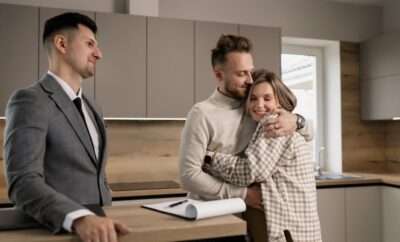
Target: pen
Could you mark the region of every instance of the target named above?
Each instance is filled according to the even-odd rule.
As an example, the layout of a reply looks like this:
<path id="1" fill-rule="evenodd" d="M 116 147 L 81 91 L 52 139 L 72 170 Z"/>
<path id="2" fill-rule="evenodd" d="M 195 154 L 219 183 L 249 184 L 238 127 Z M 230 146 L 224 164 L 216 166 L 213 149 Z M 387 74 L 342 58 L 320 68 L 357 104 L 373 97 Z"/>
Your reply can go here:
<path id="1" fill-rule="evenodd" d="M 186 200 L 179 201 L 171 204 L 167 207 L 174 207 L 181 204 L 188 202 L 187 198 Z"/>

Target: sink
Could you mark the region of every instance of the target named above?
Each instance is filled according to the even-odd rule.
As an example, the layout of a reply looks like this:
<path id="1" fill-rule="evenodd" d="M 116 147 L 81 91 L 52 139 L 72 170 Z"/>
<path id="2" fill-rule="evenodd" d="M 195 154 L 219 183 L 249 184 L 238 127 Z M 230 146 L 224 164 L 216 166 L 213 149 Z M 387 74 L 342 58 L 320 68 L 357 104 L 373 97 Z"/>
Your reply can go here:
<path id="1" fill-rule="evenodd" d="M 348 179 L 357 179 L 361 177 L 359 176 L 346 175 L 334 173 L 324 173 L 326 174 L 322 174 L 315 176 L 316 181 L 317 180 L 331 180 Z"/>

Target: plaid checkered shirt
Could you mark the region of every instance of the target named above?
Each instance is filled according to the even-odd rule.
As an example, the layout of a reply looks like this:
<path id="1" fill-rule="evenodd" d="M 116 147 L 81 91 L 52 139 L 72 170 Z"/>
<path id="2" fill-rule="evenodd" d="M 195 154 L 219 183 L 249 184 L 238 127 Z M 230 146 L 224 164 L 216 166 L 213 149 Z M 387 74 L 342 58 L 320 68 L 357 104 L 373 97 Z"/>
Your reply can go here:
<path id="1" fill-rule="evenodd" d="M 305 142 L 304 137 L 296 132 L 292 135 L 275 138 L 265 138 L 263 130 L 262 122 L 260 122 L 248 146 L 242 155 L 238 156 L 215 152 L 207 152 L 213 158 L 208 167 L 209 171 L 223 180 L 239 186 L 248 186 L 254 183 L 261 183 L 262 198 L 264 207 L 269 241 L 285 241 L 283 230 L 289 230 L 295 242 L 318 242 L 322 241 L 321 236 L 320 224 L 317 207 L 316 186 L 313 169 L 313 163 L 309 145 Z"/>

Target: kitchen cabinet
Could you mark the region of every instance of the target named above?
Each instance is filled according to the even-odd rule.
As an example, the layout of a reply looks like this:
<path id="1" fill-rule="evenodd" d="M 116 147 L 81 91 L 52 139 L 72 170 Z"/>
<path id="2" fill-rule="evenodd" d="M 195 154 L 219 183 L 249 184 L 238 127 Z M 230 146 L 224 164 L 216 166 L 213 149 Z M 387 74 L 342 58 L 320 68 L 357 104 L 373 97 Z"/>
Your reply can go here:
<path id="1" fill-rule="evenodd" d="M 387 33 L 373 38 L 361 44 L 360 60 L 361 80 L 361 116 L 363 120 L 391 120 L 400 117 L 400 111 L 398 107 L 400 104 L 400 95 L 397 94 L 400 87 L 400 69 L 398 68 L 400 65 L 400 47 L 398 44 L 400 40 L 400 32 L 395 33 Z"/>
<path id="2" fill-rule="evenodd" d="M 346 228 L 345 199 L 344 200 L 345 192 L 345 188 L 331 188 L 327 189 L 317 189 L 318 209 L 321 226 L 322 234 L 322 240 L 325 242 L 346 242 Z"/>
<path id="3" fill-rule="evenodd" d="M 346 232 L 347 242 L 377 242 L 382 240 L 381 231 L 382 221 L 381 214 L 382 208 L 381 203 L 381 187 L 375 186 L 369 186 L 365 187 L 354 187 L 345 189 L 345 200 L 346 222 Z"/>
<path id="4" fill-rule="evenodd" d="M 146 18 L 147 17 L 117 14 L 96 13 L 96 22 L 99 28 L 97 36 L 98 42 L 103 54 L 103 59 L 97 62 L 95 79 L 96 83 L 96 101 L 103 109 L 104 116 L 121 118 L 126 117 L 146 117 Z M 164 77 L 163 81 L 166 81 Z"/>
<path id="5" fill-rule="evenodd" d="M 374 186 L 364 186 L 360 187 L 332 188 L 318 189 L 318 208 L 321 224 L 323 242 L 375 242 L 382 241 L 383 237 L 385 242 L 398 241 L 400 234 L 398 229 L 400 226 L 400 190 L 392 189 L 388 187 Z"/>
<path id="6" fill-rule="evenodd" d="M 251 39 L 254 47 L 253 55 L 257 67 L 265 67 L 278 73 L 280 68 L 281 34 L 279 28 L 271 28 L 232 24 L 184 20 L 82 11 L 78 11 L 90 17 L 97 22 L 99 30 L 96 36 L 104 57 L 97 62 L 96 71 L 93 77 L 83 80 L 82 89 L 86 96 L 95 100 L 103 109 L 105 118 L 185 118 L 193 104 L 210 96 L 217 84 L 211 66 L 211 49 L 214 48 L 221 34 L 241 34 Z M 42 43 L 42 37 L 45 21 L 55 15 L 76 10 L 17 6 L 1 3 L 0 28 L 1 37 L 0 42 L 1 49 L 0 68 L 4 80 L 0 92 L 0 112 L 4 112 L 5 106 L 10 95 L 15 89 L 29 85 L 46 73 L 48 69 L 47 53 Z"/>
<path id="7" fill-rule="evenodd" d="M 71 12 L 72 10 L 67 9 L 45 8 L 40 8 L 39 21 L 39 34 L 40 32 L 39 39 L 40 43 L 39 46 L 39 75 L 40 77 L 45 74 L 48 70 L 48 62 L 47 53 L 42 43 L 42 37 L 44 29 L 45 21 L 50 18 L 65 12 Z M 93 100 L 94 100 L 95 96 L 94 91 L 94 76 L 87 79 L 84 79 L 82 85 L 82 90 L 86 96 Z M 73 12 L 78 12 L 84 14 L 88 16 L 94 20 L 94 12 L 78 11 Z M 35 39 L 39 38 L 35 36 Z"/>
<path id="8" fill-rule="evenodd" d="M 195 87 L 194 85 L 195 93 L 195 101 L 198 102 L 207 99 L 212 93 L 215 89 L 217 85 L 217 81 L 215 76 L 213 72 L 211 61 L 211 50 L 215 48 L 218 40 L 222 34 L 231 34 L 238 35 L 238 25 L 233 24 L 229 24 L 209 22 L 201 22 L 199 21 L 195 23 Z"/>
<path id="9" fill-rule="evenodd" d="M 386 186 L 382 188 L 382 220 L 383 224 L 382 228 L 383 242 L 398 242 L 400 237 L 400 188 Z"/>
<path id="10" fill-rule="evenodd" d="M 5 109 L 11 94 L 16 90 L 27 86 L 34 83 L 38 77 L 38 70 L 37 66 L 38 54 L 38 24 L 39 12 L 38 8 L 27 7 L 4 4 L 0 4 L 0 70 L 1 76 L 0 101 L 0 117 L 5 116 Z"/>
<path id="11" fill-rule="evenodd" d="M 147 50 L 148 54 L 147 67 L 147 110 L 148 117 L 155 118 L 184 118 L 194 103 L 194 23 L 193 21 L 148 17 L 148 39 Z"/>
<path id="12" fill-rule="evenodd" d="M 274 72 L 280 76 L 281 74 L 281 66 L 280 62 L 281 58 L 281 29 L 272 27 L 263 27 L 244 25 L 239 25 L 239 34 L 245 36 L 250 39 L 253 45 L 253 52 L 254 64 L 255 68 L 264 68 Z"/>

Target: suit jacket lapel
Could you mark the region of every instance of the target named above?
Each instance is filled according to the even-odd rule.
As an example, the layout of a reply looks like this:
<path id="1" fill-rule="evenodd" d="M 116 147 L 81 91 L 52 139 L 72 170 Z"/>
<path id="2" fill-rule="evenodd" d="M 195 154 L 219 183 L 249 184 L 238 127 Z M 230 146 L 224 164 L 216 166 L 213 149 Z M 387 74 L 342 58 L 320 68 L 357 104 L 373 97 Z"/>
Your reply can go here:
<path id="1" fill-rule="evenodd" d="M 96 157 L 94 151 L 90 138 L 89 134 L 83 121 L 78 111 L 72 102 L 59 84 L 49 75 L 45 75 L 40 81 L 43 88 L 50 94 L 49 97 L 53 100 L 60 110 L 65 116 L 82 144 L 89 155 L 91 159 L 93 164 L 97 167 Z"/>

